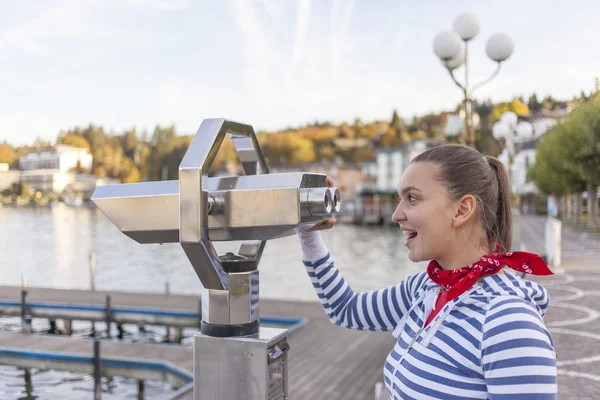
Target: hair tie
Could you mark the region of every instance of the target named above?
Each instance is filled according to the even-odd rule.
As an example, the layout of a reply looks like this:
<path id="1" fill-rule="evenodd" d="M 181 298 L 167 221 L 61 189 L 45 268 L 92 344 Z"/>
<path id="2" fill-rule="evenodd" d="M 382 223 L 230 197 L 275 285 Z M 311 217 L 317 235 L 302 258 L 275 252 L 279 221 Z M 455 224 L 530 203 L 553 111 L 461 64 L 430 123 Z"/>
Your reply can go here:
<path id="1" fill-rule="evenodd" d="M 489 163 L 486 157 L 487 156 L 484 156 L 482 157 L 485 163 L 489 165 Z"/>

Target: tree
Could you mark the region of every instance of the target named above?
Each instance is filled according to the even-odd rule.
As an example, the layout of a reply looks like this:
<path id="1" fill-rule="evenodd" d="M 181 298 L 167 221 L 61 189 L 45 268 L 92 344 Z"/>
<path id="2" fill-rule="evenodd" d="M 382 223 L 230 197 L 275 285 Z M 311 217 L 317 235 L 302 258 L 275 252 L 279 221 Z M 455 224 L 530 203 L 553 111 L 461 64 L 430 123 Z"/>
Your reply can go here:
<path id="1" fill-rule="evenodd" d="M 493 117 L 494 121 L 498 121 L 504 112 L 511 111 L 520 116 L 525 116 L 529 115 L 529 109 L 527 105 L 523 103 L 520 99 L 516 98 L 509 102 L 502 102 L 495 105 L 493 111 Z"/>
<path id="2" fill-rule="evenodd" d="M 575 172 L 568 165 L 567 155 L 563 146 L 564 137 L 560 127 L 544 135 L 539 144 L 536 150 L 536 161 L 534 165 L 530 167 L 527 173 L 529 178 L 535 183 L 538 189 L 547 194 L 551 194 L 562 195 L 584 190 L 583 183 Z"/>
<path id="3" fill-rule="evenodd" d="M 413 141 L 414 140 L 422 140 L 427 139 L 428 135 L 425 131 L 419 130 L 420 131 L 416 131 L 410 134 Z"/>
<path id="4" fill-rule="evenodd" d="M 598 204 L 596 195 L 600 181 L 600 95 L 596 94 L 590 100 L 573 111 L 549 133 L 546 134 L 537 151 L 536 164 L 532 169 L 530 175 L 538 187 L 547 193 L 565 194 L 582 191 L 584 184 L 588 192 L 589 206 L 589 214 L 588 225 L 593 228 L 598 227 Z"/>
<path id="5" fill-rule="evenodd" d="M 82 167 L 81 162 L 78 160 L 75 167 L 71 168 L 70 171 L 71 172 L 78 174 L 86 173 L 90 171 L 88 171 Z"/>
<path id="6" fill-rule="evenodd" d="M 38 136 L 35 141 L 33 146 L 35 150 L 42 150 L 51 148 L 52 146 L 50 142 L 51 141 L 44 140 L 40 137 Z"/>
<path id="7" fill-rule="evenodd" d="M 175 126 L 171 125 L 165 128 L 160 127 L 160 125 L 157 125 L 154 130 L 153 135 L 151 142 L 154 145 L 166 143 L 174 139 L 176 135 L 175 130 Z"/>
<path id="8" fill-rule="evenodd" d="M 397 131 L 390 126 L 385 134 L 381 135 L 378 139 L 378 144 L 380 147 L 387 148 L 400 146 L 402 143 L 402 135 L 409 135 L 405 132 L 402 132 L 399 137 Z"/>
<path id="9" fill-rule="evenodd" d="M 88 141 L 82 136 L 78 134 L 70 132 L 67 132 L 66 134 L 58 139 L 57 142 L 75 147 L 88 149 L 88 151 L 91 147 Z"/>
<path id="10" fill-rule="evenodd" d="M 343 123 L 340 127 L 339 132 L 339 136 L 351 139 L 355 137 L 355 132 L 347 123 Z"/>
<path id="11" fill-rule="evenodd" d="M 293 147 L 289 159 L 289 163 L 292 164 L 311 163 L 315 161 L 315 154 L 314 149 L 313 142 L 307 139 L 297 138 L 299 139 L 294 140 Z"/>
<path id="12" fill-rule="evenodd" d="M 415 119 L 412 127 L 410 128 L 415 128 L 415 130 L 411 129 L 411 135 L 418 131 L 422 131 L 426 132 L 428 137 L 435 137 L 437 132 L 438 136 L 441 132 L 441 137 L 443 137 L 443 131 L 446 121 L 447 117 L 447 113 L 442 112 L 438 114 L 431 113 L 427 114 Z"/>
<path id="13" fill-rule="evenodd" d="M 555 109 L 557 101 L 552 96 L 548 96 L 544 98 L 542 102 L 542 107 L 543 109 L 551 111 Z"/>
<path id="14" fill-rule="evenodd" d="M 534 113 L 539 111 L 542 109 L 542 105 L 538 100 L 536 93 L 534 93 L 529 97 L 528 102 L 528 104 L 527 104 L 530 110 L 530 111 L 534 112 Z"/>
<path id="15" fill-rule="evenodd" d="M 396 133 L 398 135 L 402 132 L 406 132 L 406 128 L 403 121 L 402 120 L 399 116 L 396 110 L 393 111 L 392 119 L 390 123 L 390 126 Z"/>
<path id="16" fill-rule="evenodd" d="M 355 137 L 359 138 L 364 137 L 363 129 L 363 125 L 362 121 L 358 118 L 356 118 L 352 126 L 352 128 L 354 131 L 354 137 Z"/>
<path id="17" fill-rule="evenodd" d="M 121 145 L 123 149 L 126 156 L 132 158 L 133 158 L 138 145 L 138 140 L 135 128 L 133 128 L 123 133 L 121 137 Z"/>
<path id="18" fill-rule="evenodd" d="M 570 150 L 571 159 L 575 161 L 571 165 L 573 169 L 586 183 L 588 195 L 588 207 L 589 213 L 588 226 L 593 228 L 597 227 L 600 223 L 598 219 L 598 206 L 597 193 L 600 182 L 600 93 L 596 92 L 591 100 L 576 109 L 569 115 L 564 124 L 565 130 L 563 135 L 566 141 L 565 148 Z"/>
<path id="19" fill-rule="evenodd" d="M 17 159 L 17 154 L 13 147 L 6 143 L 2 143 L 1 145 L 0 143 L 0 163 L 6 163 L 10 165 L 14 165 L 13 164 Z"/>
<path id="20" fill-rule="evenodd" d="M 492 123 L 491 119 L 492 115 L 492 111 L 494 110 L 494 105 L 490 99 L 483 102 L 475 102 L 474 110 L 479 116 L 479 125 L 481 126 L 481 130 L 485 132 L 491 132 L 492 128 Z"/>

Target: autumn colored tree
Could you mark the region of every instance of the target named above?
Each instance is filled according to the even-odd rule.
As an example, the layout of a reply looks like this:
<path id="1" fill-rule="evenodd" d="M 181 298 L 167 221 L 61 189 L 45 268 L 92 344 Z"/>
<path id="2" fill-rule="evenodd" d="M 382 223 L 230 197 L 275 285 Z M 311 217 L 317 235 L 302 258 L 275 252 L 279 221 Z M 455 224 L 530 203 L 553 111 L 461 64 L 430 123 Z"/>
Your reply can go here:
<path id="1" fill-rule="evenodd" d="M 68 132 L 62 137 L 58 137 L 57 143 L 61 143 L 67 145 L 80 148 L 91 149 L 90 145 L 86 138 L 78 134 L 72 132 Z"/>
<path id="2" fill-rule="evenodd" d="M 122 134 L 121 139 L 121 145 L 123 149 L 126 156 L 133 159 L 138 146 L 138 140 L 135 128 L 132 128 Z"/>
<path id="3" fill-rule="evenodd" d="M 405 132 L 407 130 L 404 123 L 400 117 L 399 116 L 396 110 L 394 110 L 390 124 L 390 126 L 396 133 L 398 136 L 401 132 Z"/>
<path id="4" fill-rule="evenodd" d="M 1 144 L 0 145 L 0 163 L 6 163 L 13 166 L 17 159 L 17 154 L 14 148 L 8 144 L 7 143 L 3 143 Z"/>
<path id="5" fill-rule="evenodd" d="M 529 115 L 529 109 L 527 105 L 523 103 L 520 99 L 516 98 L 509 102 L 502 102 L 495 105 L 493 109 L 493 120 L 498 121 L 504 112 L 511 111 L 520 116 L 525 116 Z"/>

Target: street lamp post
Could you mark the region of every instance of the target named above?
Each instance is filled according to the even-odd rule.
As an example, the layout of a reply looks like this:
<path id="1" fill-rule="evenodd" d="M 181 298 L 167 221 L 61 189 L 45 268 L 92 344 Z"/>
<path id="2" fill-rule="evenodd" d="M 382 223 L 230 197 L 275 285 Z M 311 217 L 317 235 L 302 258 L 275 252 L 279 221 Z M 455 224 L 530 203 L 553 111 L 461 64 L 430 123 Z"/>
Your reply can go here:
<path id="1" fill-rule="evenodd" d="M 473 127 L 472 94 L 476 89 L 484 85 L 497 76 L 500 70 L 501 63 L 510 57 L 514 48 L 513 40 L 507 34 L 498 33 L 491 36 L 486 45 L 486 52 L 489 58 L 498 63 L 495 72 L 487 79 L 469 88 L 468 49 L 468 42 L 478 34 L 480 27 L 479 17 L 469 13 L 465 13 L 458 16 L 453 23 L 453 30 L 440 32 L 434 39 L 433 47 L 434 52 L 440 59 L 448 71 L 453 81 L 463 91 L 464 117 L 464 130 L 459 140 L 463 144 L 475 148 L 475 132 Z M 464 64 L 465 68 L 464 84 L 459 83 L 453 72 Z"/>

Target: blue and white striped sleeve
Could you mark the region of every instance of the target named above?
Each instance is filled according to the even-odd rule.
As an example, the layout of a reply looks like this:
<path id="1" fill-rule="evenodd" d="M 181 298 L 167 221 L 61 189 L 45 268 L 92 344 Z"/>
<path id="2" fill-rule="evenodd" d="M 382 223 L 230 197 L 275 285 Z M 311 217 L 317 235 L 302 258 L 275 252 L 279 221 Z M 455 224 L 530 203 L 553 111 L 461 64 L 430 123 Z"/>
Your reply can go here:
<path id="1" fill-rule="evenodd" d="M 396 326 L 409 309 L 417 291 L 426 279 L 426 273 L 420 273 L 412 276 L 398 284 L 381 290 L 357 293 L 353 291 L 333 262 L 331 255 L 321 239 L 320 232 L 311 232 L 310 234 L 304 233 L 300 234 L 303 253 L 303 261 L 318 296 L 330 320 L 338 325 L 353 329 L 377 331 L 393 331 Z"/>
<path id="2" fill-rule="evenodd" d="M 552 340 L 538 311 L 530 304 L 520 298 L 500 297 L 489 306 L 483 327 L 482 354 L 481 362 L 490 400 L 548 400 L 557 398 L 557 380 L 556 357 Z"/>

